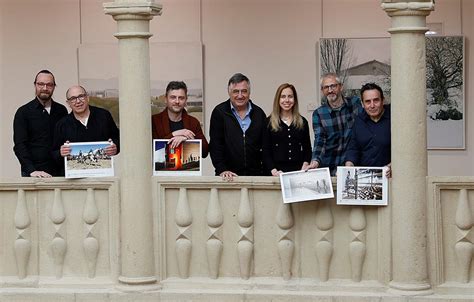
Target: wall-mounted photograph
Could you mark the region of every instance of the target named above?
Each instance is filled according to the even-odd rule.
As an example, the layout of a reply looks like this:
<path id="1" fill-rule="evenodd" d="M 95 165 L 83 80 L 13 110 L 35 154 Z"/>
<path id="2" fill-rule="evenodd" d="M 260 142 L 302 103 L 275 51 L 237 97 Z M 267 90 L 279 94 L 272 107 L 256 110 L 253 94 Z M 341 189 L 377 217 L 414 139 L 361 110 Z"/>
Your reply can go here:
<path id="1" fill-rule="evenodd" d="M 110 142 L 105 141 L 103 142 L 92 142 L 68 143 L 71 148 L 71 155 L 64 157 L 65 174 L 65 178 L 103 177 L 114 176 L 114 170 L 113 157 L 106 155 L 105 148 L 110 145 Z"/>
<path id="2" fill-rule="evenodd" d="M 202 47 L 201 43 L 183 42 L 176 42 L 172 43 L 150 43 L 150 97 L 151 114 L 158 114 L 165 109 L 165 88 L 169 81 L 184 81 L 188 88 L 187 112 L 199 120 L 202 127 L 205 119 L 203 113 L 203 80 L 202 57 Z M 116 123 L 120 125 L 119 114 L 119 69 L 119 57 L 117 44 L 111 43 L 94 43 L 92 44 L 82 44 L 78 50 L 79 74 L 79 83 L 85 87 L 90 98 L 91 105 L 104 108 L 110 111 Z"/>
<path id="3" fill-rule="evenodd" d="M 298 171 L 288 172 L 280 174 L 280 179 L 282 195 L 284 203 L 289 203 L 323 199 L 333 198 L 334 194 L 330 175 L 329 168 L 321 168 L 319 169 L 314 169 L 306 171 Z"/>
<path id="4" fill-rule="evenodd" d="M 386 175 L 386 168 L 382 167 L 337 167 L 337 205 L 374 205 L 379 206 L 388 204 L 388 183 Z"/>
<path id="5" fill-rule="evenodd" d="M 202 151 L 201 140 L 187 140 L 176 147 L 173 148 L 167 139 L 157 139 L 153 141 L 153 149 L 154 153 L 153 160 L 153 171 L 155 176 L 177 175 L 184 176 L 202 176 Z"/>
<path id="6" fill-rule="evenodd" d="M 427 149 L 465 149 L 464 84 L 464 36 L 426 36 L 426 78 L 427 106 L 426 110 L 427 118 Z M 334 72 L 340 75 L 344 88 L 345 96 L 360 95 L 360 87 L 367 82 L 374 82 L 383 88 L 387 104 L 391 102 L 391 87 L 390 38 L 322 38 L 319 43 L 319 49 L 320 75 L 329 72 Z"/>

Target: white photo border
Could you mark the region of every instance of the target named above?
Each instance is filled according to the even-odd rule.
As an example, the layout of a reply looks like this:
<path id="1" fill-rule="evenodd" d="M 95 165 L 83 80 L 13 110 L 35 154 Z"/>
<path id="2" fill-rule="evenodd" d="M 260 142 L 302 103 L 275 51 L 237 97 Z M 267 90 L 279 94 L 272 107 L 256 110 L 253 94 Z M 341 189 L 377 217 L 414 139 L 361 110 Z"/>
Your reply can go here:
<path id="1" fill-rule="evenodd" d="M 154 176 L 202 176 L 202 171 L 203 167 L 202 162 L 202 141 L 199 139 L 190 139 L 185 141 L 180 145 L 193 144 L 199 143 L 199 158 L 197 162 L 199 162 L 199 170 L 163 170 L 157 169 L 157 164 L 159 160 L 165 160 L 164 153 L 159 152 L 160 149 L 157 149 L 157 146 L 161 146 L 160 144 L 168 145 L 170 139 L 154 139 L 152 147 L 153 153 L 153 160 L 152 167 Z"/>
<path id="2" fill-rule="evenodd" d="M 68 167 L 68 161 L 72 160 L 67 157 L 64 157 L 64 162 L 65 178 L 79 178 L 102 177 L 114 177 L 114 158 L 113 156 L 106 160 L 110 160 L 110 167 L 106 168 L 88 169 L 90 168 L 80 169 L 72 169 Z M 84 146 L 84 150 L 97 150 L 100 146 L 100 149 L 104 149 L 109 146 L 110 146 L 111 142 L 105 141 L 101 141 L 97 142 L 89 142 L 67 143 L 71 148 L 71 154 L 74 155 L 75 150 Z"/>
<path id="3" fill-rule="evenodd" d="M 337 205 L 358 205 L 381 206 L 388 206 L 388 179 L 386 175 L 388 167 L 350 167 L 348 166 L 344 167 L 342 166 L 337 168 Z M 382 191 L 381 195 L 381 199 L 345 198 L 343 193 L 347 192 L 346 186 L 357 185 L 353 183 L 353 178 L 350 178 L 350 175 L 355 175 L 355 173 L 364 170 L 380 170 L 381 176 L 380 183 L 380 187 Z M 376 181 L 380 180 L 377 177 Z M 373 176 L 371 179 L 374 180 Z"/>
<path id="4" fill-rule="evenodd" d="M 280 178 L 282 197 L 284 203 L 290 203 L 324 199 L 334 198 L 334 193 L 329 168 L 321 168 L 305 171 L 298 171 L 288 172 L 280 174 Z M 298 182 L 299 188 L 295 188 L 291 185 Z M 323 190 L 323 192 L 316 192 L 316 190 Z M 322 184 L 318 183 L 323 180 Z M 317 186 L 317 189 L 312 188 Z M 299 190 L 295 192 L 295 189 Z"/>

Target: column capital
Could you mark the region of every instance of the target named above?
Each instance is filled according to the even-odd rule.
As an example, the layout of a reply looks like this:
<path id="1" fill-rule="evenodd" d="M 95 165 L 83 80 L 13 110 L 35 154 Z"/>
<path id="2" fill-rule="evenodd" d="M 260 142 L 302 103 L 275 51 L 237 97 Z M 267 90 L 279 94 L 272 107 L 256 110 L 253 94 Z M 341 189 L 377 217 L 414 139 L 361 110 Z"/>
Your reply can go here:
<path id="1" fill-rule="evenodd" d="M 120 1 L 116 0 L 115 2 L 109 2 L 103 4 L 105 14 L 111 15 L 115 20 L 124 19 L 136 19 L 141 17 L 145 19 L 151 20 L 155 15 L 161 15 L 162 9 L 162 5 L 158 4 L 153 1 L 146 1 L 142 2 L 136 1 Z"/>
<path id="2" fill-rule="evenodd" d="M 426 18 L 434 9 L 434 0 L 403 1 L 391 0 L 382 0 L 381 8 L 392 18 L 392 26 L 388 31 L 391 33 L 411 32 L 424 33 L 429 29 L 426 26 Z"/>
<path id="3" fill-rule="evenodd" d="M 114 34 L 115 37 L 119 39 L 130 38 L 149 38 L 153 35 L 149 31 L 149 21 L 153 19 L 154 16 L 161 15 L 162 9 L 162 5 L 158 4 L 153 1 L 141 1 L 135 0 L 129 1 L 117 0 L 114 2 L 104 3 L 103 5 L 105 14 L 111 15 L 118 23 L 118 33 Z M 133 21 L 131 22 L 123 22 L 125 21 Z"/>
<path id="4" fill-rule="evenodd" d="M 434 0 L 430 0 L 406 1 L 386 0 L 382 0 L 382 4 L 381 5 L 382 9 L 386 11 L 390 16 L 395 15 L 429 15 L 434 9 L 435 3 L 434 5 Z"/>

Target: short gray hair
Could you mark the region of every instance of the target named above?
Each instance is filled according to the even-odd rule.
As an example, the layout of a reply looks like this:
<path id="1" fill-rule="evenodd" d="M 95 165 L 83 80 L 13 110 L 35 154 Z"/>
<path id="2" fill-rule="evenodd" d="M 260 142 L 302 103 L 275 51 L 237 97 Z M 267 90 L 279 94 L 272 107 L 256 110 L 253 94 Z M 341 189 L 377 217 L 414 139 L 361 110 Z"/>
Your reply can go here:
<path id="1" fill-rule="evenodd" d="M 336 73 L 332 72 L 328 72 L 328 73 L 323 74 L 320 79 L 320 86 L 322 89 L 322 84 L 324 79 L 329 78 L 335 78 L 335 80 L 339 83 L 337 84 L 341 84 L 341 82 L 340 78 Z"/>
<path id="2" fill-rule="evenodd" d="M 248 77 L 241 73 L 236 73 L 229 79 L 228 84 L 228 88 L 229 88 L 231 84 L 235 84 L 242 83 L 240 82 L 246 81 L 250 90 L 250 81 Z"/>

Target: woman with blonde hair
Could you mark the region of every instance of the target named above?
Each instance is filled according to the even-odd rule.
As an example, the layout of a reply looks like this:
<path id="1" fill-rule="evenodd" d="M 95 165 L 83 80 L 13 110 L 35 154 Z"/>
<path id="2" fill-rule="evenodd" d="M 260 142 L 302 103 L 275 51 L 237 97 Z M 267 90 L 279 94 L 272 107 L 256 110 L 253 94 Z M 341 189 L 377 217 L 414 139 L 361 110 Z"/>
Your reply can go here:
<path id="1" fill-rule="evenodd" d="M 264 166 L 268 174 L 278 176 L 280 173 L 304 169 L 310 162 L 312 153 L 308 122 L 304 117 L 299 114 L 297 93 L 295 88 L 292 84 L 284 83 L 279 86 L 274 97 L 273 108 L 272 112 L 266 120 L 267 127 L 264 132 L 263 139 L 263 158 Z"/>

